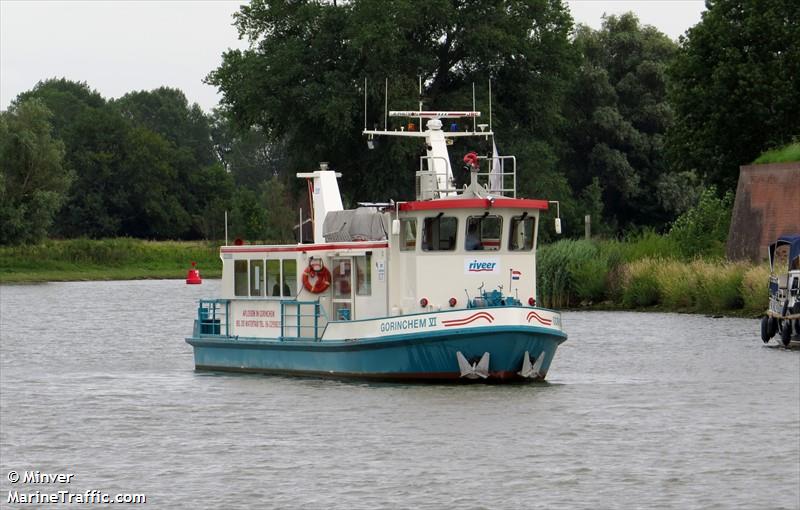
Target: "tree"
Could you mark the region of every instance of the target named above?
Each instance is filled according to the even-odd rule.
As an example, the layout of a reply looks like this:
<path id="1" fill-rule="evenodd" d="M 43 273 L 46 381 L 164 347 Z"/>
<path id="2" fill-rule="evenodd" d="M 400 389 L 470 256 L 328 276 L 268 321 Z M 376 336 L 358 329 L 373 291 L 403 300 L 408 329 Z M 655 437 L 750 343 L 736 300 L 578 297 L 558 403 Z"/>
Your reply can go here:
<path id="1" fill-rule="evenodd" d="M 264 182 L 261 187 L 261 199 L 265 212 L 266 239 L 275 242 L 289 243 L 295 241 L 294 226 L 299 223 L 299 216 L 294 208 L 286 185 L 280 178 L 276 176 Z"/>
<path id="2" fill-rule="evenodd" d="M 681 170 L 694 170 L 719 188 L 720 192 L 735 189 L 740 165 L 749 164 L 765 150 L 786 144 L 800 133 L 800 6 L 796 0 L 708 0 L 702 20 L 688 31 L 685 38 L 681 38 L 679 51 L 670 71 L 672 81 L 670 96 L 676 112 L 675 124 L 669 135 L 669 154 L 674 165 Z"/>
<path id="3" fill-rule="evenodd" d="M 281 173 L 286 180 L 295 178 L 285 163 L 286 153 L 280 143 L 272 142 L 262 129 L 257 126 L 243 128 L 234 121 L 225 109 L 215 109 L 211 119 L 211 129 L 213 146 L 217 157 L 224 167 L 231 175 L 236 185 L 246 187 L 252 190 L 257 190 L 262 183 Z"/>
<path id="4" fill-rule="evenodd" d="M 233 199 L 232 209 L 230 217 L 231 223 L 231 232 L 234 238 L 242 238 L 250 240 L 264 240 L 266 236 L 266 219 L 264 206 L 260 201 L 256 192 L 246 188 L 238 188 L 235 193 Z"/>
<path id="5" fill-rule="evenodd" d="M 82 236 L 99 237 L 121 235 L 120 219 L 115 211 L 114 203 L 122 200 L 126 190 L 121 188 L 117 173 L 127 134 L 128 126 L 120 116 L 109 110 L 106 101 L 85 83 L 74 82 L 64 79 L 53 79 L 40 82 L 31 90 L 20 94 L 15 100 L 15 104 L 34 98 L 43 102 L 53 113 L 50 121 L 53 127 L 53 134 L 64 143 L 64 168 L 76 177 L 67 193 L 66 202 L 56 218 L 54 229 L 55 234 L 68 237 Z"/>
<path id="6" fill-rule="evenodd" d="M 577 195 L 581 196 L 582 208 L 592 212 L 594 229 L 611 233 L 619 227 L 642 225 L 665 224 L 673 204 L 667 200 L 657 201 L 660 180 L 666 175 L 667 167 L 663 153 L 665 133 L 672 120 L 672 112 L 666 97 L 666 67 L 676 51 L 676 45 L 668 37 L 649 26 L 642 27 L 633 12 L 618 16 L 607 16 L 598 32 L 586 26 L 578 26 L 574 43 L 583 60 L 567 96 L 564 111 L 567 122 L 565 133 L 565 148 L 561 165 Z M 597 195 L 602 196 L 602 203 L 598 205 Z M 601 210 L 605 218 L 595 217 Z"/>
<path id="7" fill-rule="evenodd" d="M 73 176 L 63 168 L 64 145 L 52 137 L 52 128 L 50 124 L 51 112 L 38 100 L 30 99 L 12 104 L 8 111 L 0 113 L 0 244 L 11 244 L 37 242 L 46 236 L 56 213 L 61 206 Z"/>
<path id="8" fill-rule="evenodd" d="M 163 195 L 177 204 L 171 207 L 180 217 L 185 212 L 190 220 L 177 235 L 183 238 L 214 237 L 221 235 L 225 212 L 230 206 L 231 194 L 233 190 L 232 180 L 217 157 L 212 136 L 212 118 L 206 115 L 196 103 L 190 105 L 182 91 L 173 88 L 162 87 L 149 91 L 132 92 L 113 102 L 113 108 L 133 125 L 157 134 L 166 142 L 162 163 L 167 163 L 173 175 Z"/>
<path id="9" fill-rule="evenodd" d="M 389 104 L 395 109 L 418 108 L 417 76 L 422 78 L 425 109 L 462 109 L 472 102 L 472 83 L 485 85 L 490 77 L 495 80 L 494 123 L 509 146 L 531 145 L 529 152 L 546 156 L 540 160 L 523 162 L 521 173 L 553 173 L 555 135 L 561 120 L 558 107 L 574 60 L 568 39 L 572 19 L 559 1 L 497 0 L 490 2 L 458 2 L 450 0 L 403 0 L 395 2 L 361 0 L 339 4 L 317 1 L 254 0 L 236 15 L 235 23 L 241 35 L 250 41 L 251 49 L 225 52 L 222 64 L 206 78 L 223 92 L 222 103 L 241 127 L 258 126 L 270 141 L 286 149 L 284 174 L 316 168 L 319 161 L 328 161 L 343 174 L 341 185 L 345 199 L 401 199 L 413 196 L 413 164 L 404 166 L 424 149 L 404 140 L 381 140 L 379 150 L 369 151 L 358 133 L 364 125 L 363 86 L 365 76 L 371 84 L 367 91 L 370 123 L 382 117 L 384 78 L 390 78 Z M 488 97 L 483 93 L 479 106 L 487 114 Z"/>
<path id="10" fill-rule="evenodd" d="M 166 87 L 162 87 L 149 91 L 140 91 L 128 93 L 111 104 L 126 119 L 139 126 L 144 127 L 162 136 L 176 147 L 186 148 L 190 150 L 197 166 L 206 166 L 215 162 L 212 147 L 210 121 L 197 103 L 190 105 L 182 90 Z"/>
<path id="11" fill-rule="evenodd" d="M 124 235 L 151 238 L 185 238 L 214 237 L 222 235 L 224 213 L 230 206 L 232 180 L 214 156 L 209 120 L 196 104 L 190 106 L 181 91 L 163 87 L 150 92 L 135 92 L 109 103 L 85 84 L 61 79 L 42 81 L 33 89 L 20 95 L 17 102 L 36 97 L 53 109 L 52 123 L 55 133 L 63 140 L 65 148 L 64 166 L 76 176 L 69 191 L 66 202 L 57 216 L 55 231 L 58 235 L 100 237 Z"/>
<path id="12" fill-rule="evenodd" d="M 191 226 L 191 217 L 182 203 L 174 188 L 181 186 L 177 171 L 171 144 L 160 135 L 142 127 L 136 127 L 128 130 L 123 156 L 120 162 L 117 177 L 125 190 L 125 194 L 120 194 L 114 205 L 121 222 L 121 231 L 131 236 L 145 238 L 168 239 L 186 238 Z"/>
<path id="13" fill-rule="evenodd" d="M 718 198 L 716 188 L 712 185 L 702 191 L 697 204 L 679 216 L 671 226 L 668 237 L 676 242 L 683 256 L 688 258 L 698 256 L 722 256 L 728 236 L 734 196 L 732 191 L 726 192 L 722 198 Z"/>

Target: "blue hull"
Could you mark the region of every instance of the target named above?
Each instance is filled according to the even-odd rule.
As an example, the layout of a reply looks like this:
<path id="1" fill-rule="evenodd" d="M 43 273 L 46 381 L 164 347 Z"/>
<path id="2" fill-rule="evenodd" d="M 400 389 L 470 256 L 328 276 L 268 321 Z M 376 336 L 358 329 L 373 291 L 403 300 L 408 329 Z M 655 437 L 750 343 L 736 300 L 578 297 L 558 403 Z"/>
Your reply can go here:
<path id="1" fill-rule="evenodd" d="M 490 356 L 488 382 L 526 380 L 518 374 L 522 367 L 526 351 L 535 361 L 543 356 L 539 367 L 540 379 L 546 374 L 559 344 L 566 340 L 566 334 L 546 328 L 507 326 L 492 326 L 486 328 L 399 335 L 353 341 L 308 341 L 196 335 L 185 340 L 193 346 L 196 369 L 337 377 L 351 377 L 386 380 L 413 380 L 426 381 L 465 380 L 459 368 L 457 351 L 472 363 L 488 352 Z"/>

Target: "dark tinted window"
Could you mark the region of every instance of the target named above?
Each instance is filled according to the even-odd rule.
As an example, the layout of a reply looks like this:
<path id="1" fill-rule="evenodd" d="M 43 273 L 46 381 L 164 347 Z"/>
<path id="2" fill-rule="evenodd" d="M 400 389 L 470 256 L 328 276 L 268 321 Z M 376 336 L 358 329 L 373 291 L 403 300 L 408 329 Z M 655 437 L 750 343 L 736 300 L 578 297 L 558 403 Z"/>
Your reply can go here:
<path id="1" fill-rule="evenodd" d="M 528 216 L 518 216 L 512 218 L 510 227 L 509 250 L 516 251 L 529 251 L 533 248 L 535 227 L 535 218 Z"/>
<path id="2" fill-rule="evenodd" d="M 437 216 L 438 217 L 425 218 L 423 225 L 423 236 L 422 249 L 425 251 L 447 251 L 454 250 L 457 230 L 457 218 L 453 217 Z"/>

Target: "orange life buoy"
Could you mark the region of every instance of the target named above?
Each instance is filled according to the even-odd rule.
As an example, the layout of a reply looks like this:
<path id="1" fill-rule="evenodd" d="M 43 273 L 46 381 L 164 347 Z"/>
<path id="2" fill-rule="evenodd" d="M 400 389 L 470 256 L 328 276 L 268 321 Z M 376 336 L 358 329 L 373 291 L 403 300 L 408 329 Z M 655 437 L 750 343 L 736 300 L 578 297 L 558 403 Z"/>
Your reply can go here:
<path id="1" fill-rule="evenodd" d="M 303 286 L 309 291 L 313 293 L 321 293 L 328 289 L 331 283 L 331 272 L 323 265 L 321 259 L 319 262 L 319 268 L 315 269 L 313 266 L 313 258 L 307 267 L 304 271 L 302 277 Z"/>

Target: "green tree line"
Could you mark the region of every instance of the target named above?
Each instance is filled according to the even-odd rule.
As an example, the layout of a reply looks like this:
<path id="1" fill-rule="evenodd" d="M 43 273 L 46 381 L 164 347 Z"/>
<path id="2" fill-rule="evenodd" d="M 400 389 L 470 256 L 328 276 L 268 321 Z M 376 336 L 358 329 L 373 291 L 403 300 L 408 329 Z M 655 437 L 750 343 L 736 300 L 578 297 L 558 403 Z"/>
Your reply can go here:
<path id="1" fill-rule="evenodd" d="M 228 51 L 205 79 L 223 93 L 220 107 L 209 115 L 174 88 L 132 92 L 118 99 L 105 99 L 86 84 L 53 78 L 18 96 L 0 118 L 0 244 L 33 242 L 44 237 L 95 237 L 126 236 L 157 239 L 221 239 L 224 211 L 230 211 L 231 235 L 264 240 L 291 241 L 298 207 L 308 209 L 302 184 L 292 176 L 326 161 L 343 174 L 340 185 L 346 202 L 413 198 L 413 163 L 423 148 L 402 140 L 381 140 L 377 150 L 368 150 L 360 134 L 364 120 L 364 78 L 368 79 L 368 119 L 382 126 L 385 78 L 390 82 L 388 102 L 392 109 L 416 109 L 421 99 L 426 110 L 464 109 L 472 104 L 473 84 L 477 87 L 477 108 L 488 114 L 487 82 L 492 82 L 493 125 L 500 153 L 517 155 L 519 194 L 559 200 L 568 235 L 581 233 L 584 214 L 592 214 L 594 230 L 610 237 L 646 228 L 663 229 L 697 203 L 704 190 L 716 190 L 720 197 L 735 188 L 739 165 L 753 162 L 763 151 L 787 144 L 800 134 L 800 5 L 792 0 L 709 0 L 701 21 L 676 42 L 629 14 L 606 17 L 599 31 L 574 23 L 566 5 L 558 0 L 421 0 L 328 2 L 322 1 L 253 0 L 234 15 L 234 23 L 250 49 Z M 456 142 L 451 152 L 457 169 L 461 155 L 473 149 L 488 154 L 490 146 Z"/>

